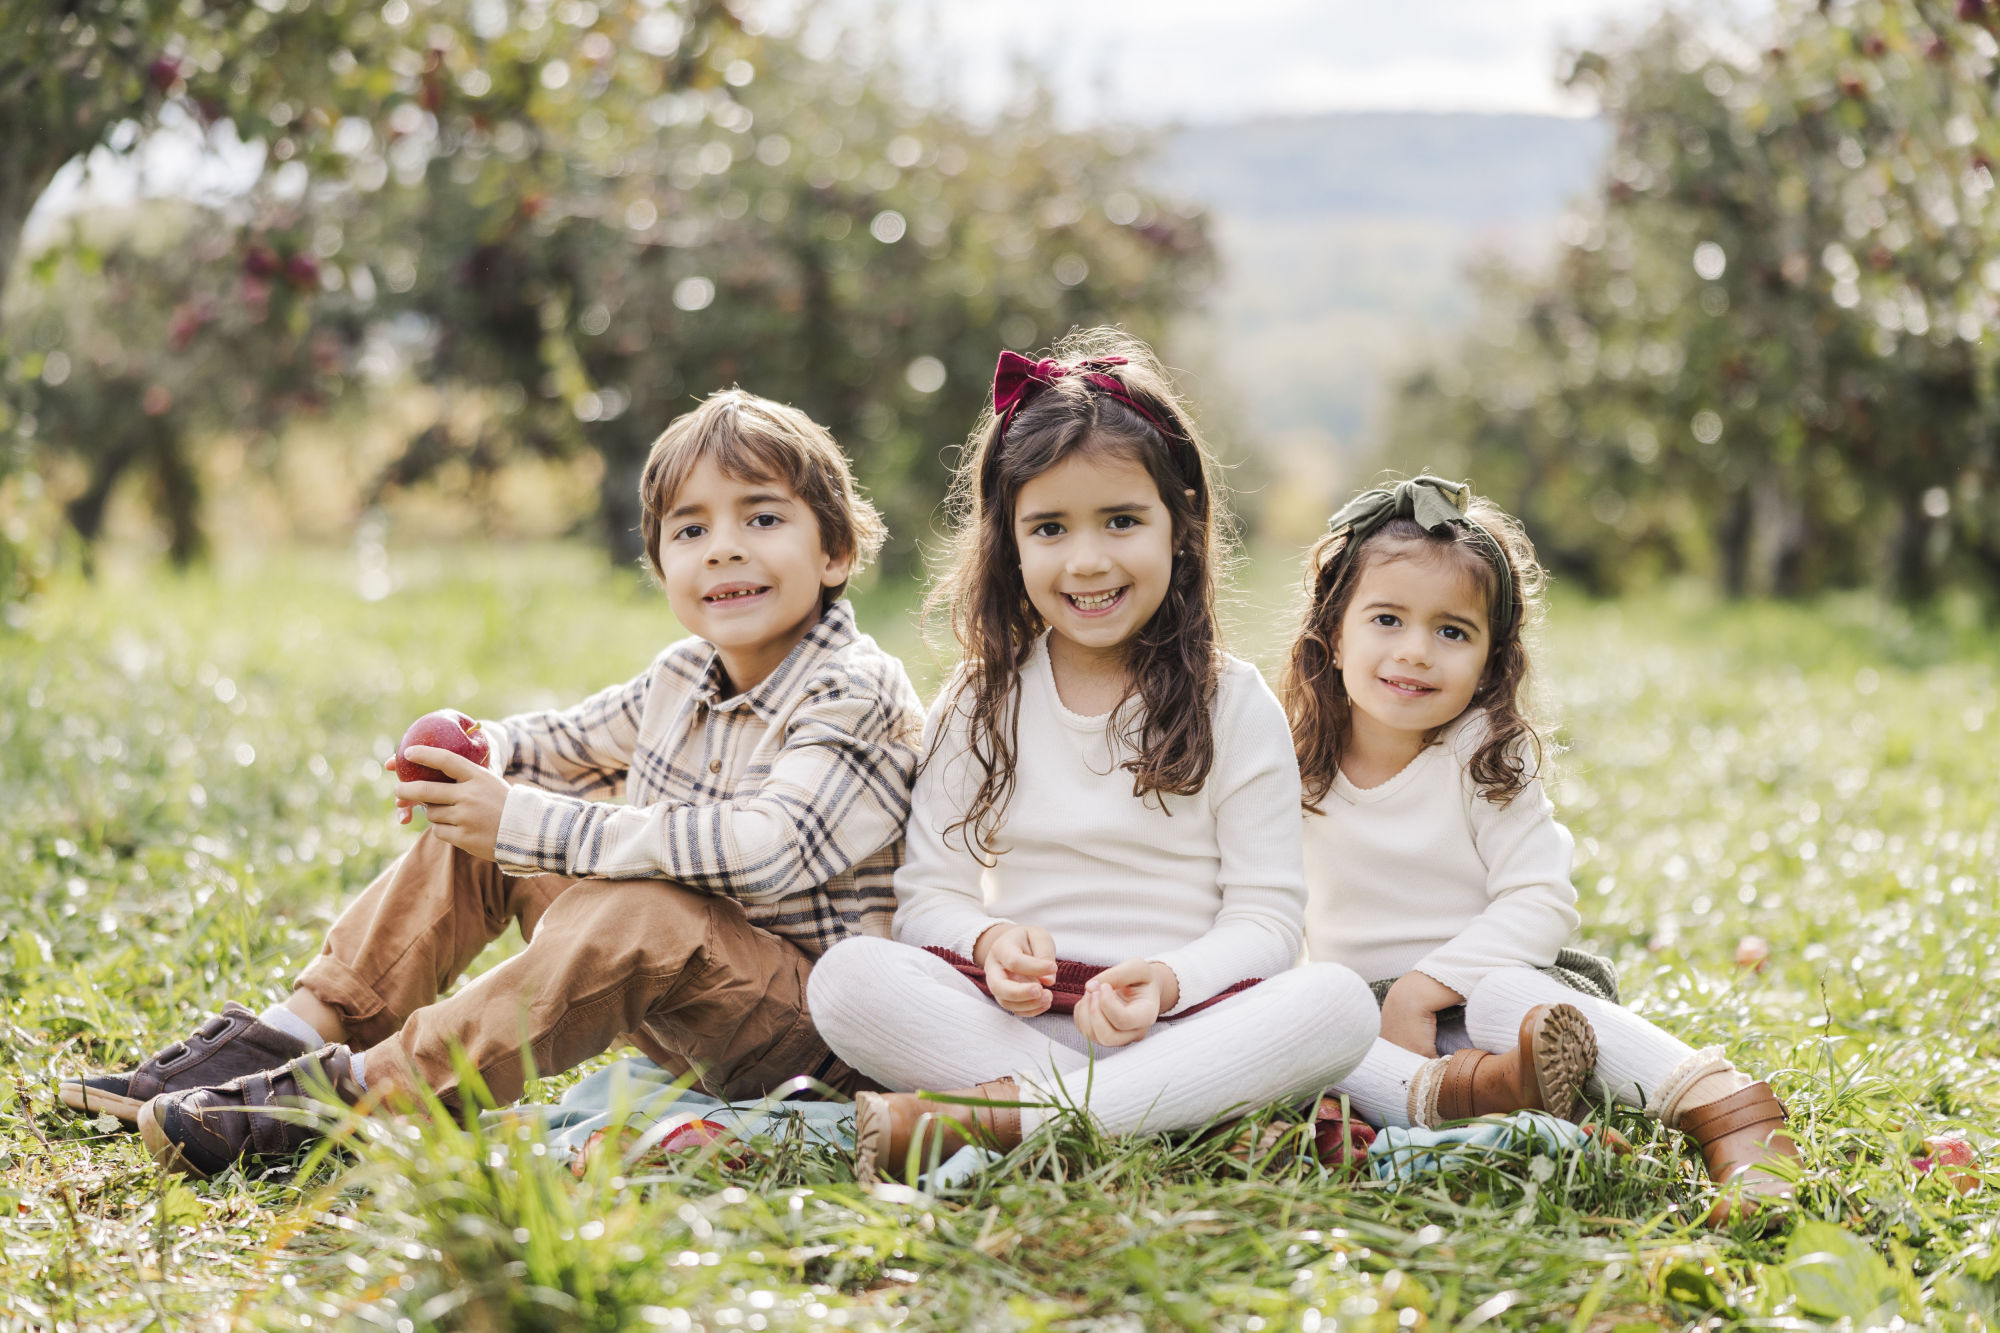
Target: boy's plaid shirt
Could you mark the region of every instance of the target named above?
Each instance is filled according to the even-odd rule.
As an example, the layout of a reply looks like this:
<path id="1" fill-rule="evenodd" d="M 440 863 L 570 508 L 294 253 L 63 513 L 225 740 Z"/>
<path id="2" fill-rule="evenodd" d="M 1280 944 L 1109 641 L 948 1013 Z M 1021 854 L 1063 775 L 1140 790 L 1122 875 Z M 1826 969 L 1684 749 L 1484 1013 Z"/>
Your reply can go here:
<path id="1" fill-rule="evenodd" d="M 495 762 L 516 785 L 505 802 L 495 860 L 511 873 L 616 879 L 663 878 L 740 901 L 751 920 L 816 956 L 850 934 L 888 935 L 922 725 L 922 707 L 901 663 L 855 629 L 851 606 L 837 601 L 772 674 L 747 694 L 722 697 L 723 672 L 712 645 L 691 637 L 665 649 L 645 673 L 567 709 L 513 716 L 491 726 Z"/>

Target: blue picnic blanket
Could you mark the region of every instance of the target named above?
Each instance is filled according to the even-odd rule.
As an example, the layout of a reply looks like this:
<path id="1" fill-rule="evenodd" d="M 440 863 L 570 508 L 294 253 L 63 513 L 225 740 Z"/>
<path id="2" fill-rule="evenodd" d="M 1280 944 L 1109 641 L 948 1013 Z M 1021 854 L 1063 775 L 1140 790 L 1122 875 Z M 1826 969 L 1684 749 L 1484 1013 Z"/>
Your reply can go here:
<path id="1" fill-rule="evenodd" d="M 626 1151 L 635 1153 L 660 1141 L 684 1124 L 705 1118 L 740 1138 L 801 1139 L 844 1154 L 852 1149 L 852 1116 L 850 1103 L 808 1099 L 813 1090 L 806 1079 L 758 1102 L 727 1103 L 685 1087 L 673 1073 L 642 1057 L 609 1064 L 573 1086 L 558 1103 L 489 1113 L 513 1123 L 538 1119 L 556 1155 L 577 1157 L 595 1132 L 621 1125 L 627 1133 Z M 1408 1182 L 1503 1152 L 1558 1155 L 1583 1148 L 1590 1142 L 1576 1126 L 1539 1112 L 1524 1111 L 1440 1129 L 1390 1128 L 1379 1131 L 1367 1154 L 1369 1171 L 1379 1180 Z M 923 1182 L 932 1190 L 962 1184 L 999 1159 L 1001 1155 L 970 1145 L 939 1165 Z"/>

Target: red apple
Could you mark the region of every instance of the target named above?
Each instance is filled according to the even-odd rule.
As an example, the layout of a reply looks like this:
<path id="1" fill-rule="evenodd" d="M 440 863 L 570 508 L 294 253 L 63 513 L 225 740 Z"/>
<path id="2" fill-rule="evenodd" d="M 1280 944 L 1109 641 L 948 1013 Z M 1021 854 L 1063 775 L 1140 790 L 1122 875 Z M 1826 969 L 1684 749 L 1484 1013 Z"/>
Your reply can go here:
<path id="1" fill-rule="evenodd" d="M 416 720 L 405 733 L 396 753 L 396 769 L 398 780 L 405 782 L 452 782 L 456 780 L 436 770 L 404 757 L 407 749 L 413 746 L 428 746 L 452 751 L 483 767 L 487 766 L 491 750 L 478 722 L 468 715 L 455 709 L 446 708 L 429 713 Z"/>
<path id="2" fill-rule="evenodd" d="M 1375 1130 L 1355 1117 L 1343 1115 L 1340 1100 L 1330 1097 L 1321 1099 L 1315 1113 L 1314 1136 L 1315 1153 L 1320 1163 L 1330 1169 L 1356 1173 L 1365 1170 L 1368 1151 L 1376 1136 Z"/>
<path id="3" fill-rule="evenodd" d="M 1928 1174 L 1937 1168 L 1944 1168 L 1943 1174 L 1961 1194 L 1969 1194 L 1981 1188 L 1981 1181 L 1977 1171 L 1977 1154 L 1968 1141 L 1957 1135 L 1941 1135 L 1924 1138 L 1923 1145 L 1926 1155 L 1913 1158 L 1912 1165 L 1921 1174 Z"/>
<path id="4" fill-rule="evenodd" d="M 725 1127 L 713 1121 L 699 1119 L 677 1126 L 632 1165 L 664 1166 L 672 1156 L 699 1151 L 715 1143 L 729 1140 L 732 1136 Z M 630 1151 L 630 1146 L 640 1135 L 630 1127 L 625 1127 L 614 1136 L 609 1130 L 594 1131 L 571 1161 L 571 1172 L 580 1179 L 586 1175 L 591 1163 L 607 1151 L 615 1151 L 622 1155 Z M 749 1160 L 747 1152 L 718 1155 L 715 1164 L 724 1170 L 740 1168 Z"/>
<path id="5" fill-rule="evenodd" d="M 706 1119 L 698 1119 L 678 1127 L 662 1139 L 654 1152 L 659 1157 L 680 1153 L 698 1151 L 730 1137 L 729 1131 L 722 1125 Z"/>
<path id="6" fill-rule="evenodd" d="M 148 66 L 148 78 L 156 90 L 163 94 L 167 93 L 181 80 L 181 63 L 173 56 L 163 55 L 154 59 Z"/>

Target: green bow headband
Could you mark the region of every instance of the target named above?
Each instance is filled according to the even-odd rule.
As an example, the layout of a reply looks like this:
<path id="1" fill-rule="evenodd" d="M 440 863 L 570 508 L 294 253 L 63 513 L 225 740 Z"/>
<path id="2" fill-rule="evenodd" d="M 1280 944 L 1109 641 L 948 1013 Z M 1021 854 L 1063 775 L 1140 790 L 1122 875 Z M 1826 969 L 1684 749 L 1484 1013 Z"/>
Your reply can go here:
<path id="1" fill-rule="evenodd" d="M 1396 483 L 1393 487 L 1379 487 L 1362 492 L 1347 503 L 1329 520 L 1329 534 L 1347 533 L 1348 539 L 1335 559 L 1342 562 L 1352 557 L 1366 539 L 1392 519 L 1411 519 L 1430 533 L 1455 524 L 1474 535 L 1496 577 L 1494 604 L 1489 617 L 1497 634 L 1507 631 L 1514 614 L 1513 573 L 1504 548 L 1490 531 L 1464 513 L 1472 494 L 1469 485 L 1426 475 Z"/>

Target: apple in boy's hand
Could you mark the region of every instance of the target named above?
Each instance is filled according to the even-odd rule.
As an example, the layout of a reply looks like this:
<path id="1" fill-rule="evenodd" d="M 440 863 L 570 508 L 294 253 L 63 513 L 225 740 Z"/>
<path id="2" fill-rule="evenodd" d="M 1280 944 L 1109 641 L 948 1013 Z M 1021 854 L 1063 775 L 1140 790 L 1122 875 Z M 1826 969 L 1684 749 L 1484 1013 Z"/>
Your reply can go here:
<path id="1" fill-rule="evenodd" d="M 439 771 L 406 758 L 404 753 L 412 746 L 429 746 L 452 751 L 482 767 L 488 766 L 491 748 L 477 721 L 468 715 L 455 709 L 446 708 L 429 713 L 416 720 L 405 733 L 397 749 L 395 769 L 399 782 L 452 782 L 457 781 Z"/>
<path id="2" fill-rule="evenodd" d="M 1977 1155 L 1970 1143 L 1958 1134 L 1926 1137 L 1922 1144 L 1926 1154 L 1913 1158 L 1912 1165 L 1922 1175 L 1942 1167 L 1942 1175 L 1952 1183 L 1961 1194 L 1968 1194 L 1980 1189 L 1981 1181 L 1977 1173 Z"/>

